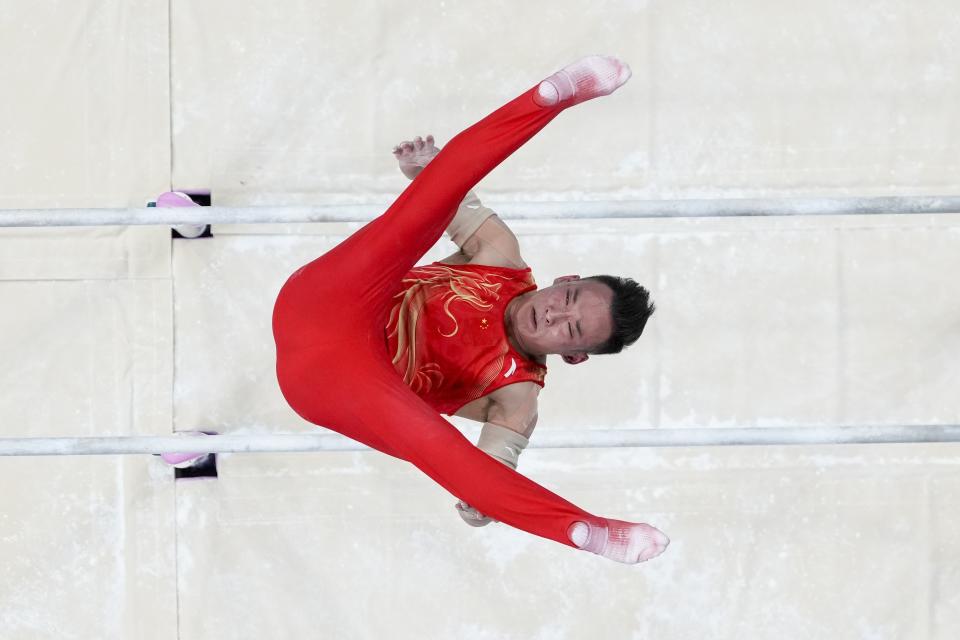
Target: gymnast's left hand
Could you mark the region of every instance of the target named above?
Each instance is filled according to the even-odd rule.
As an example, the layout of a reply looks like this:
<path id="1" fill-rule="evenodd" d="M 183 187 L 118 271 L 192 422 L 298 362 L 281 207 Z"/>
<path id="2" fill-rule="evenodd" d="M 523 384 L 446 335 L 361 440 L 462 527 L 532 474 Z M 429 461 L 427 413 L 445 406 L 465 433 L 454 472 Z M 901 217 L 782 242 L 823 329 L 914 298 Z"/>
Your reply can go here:
<path id="1" fill-rule="evenodd" d="M 393 147 L 393 154 L 397 158 L 400 171 L 409 179 L 413 180 L 425 166 L 439 153 L 440 149 L 436 147 L 433 136 L 428 134 L 425 139 L 418 136 L 411 141 L 404 141 Z"/>
<path id="2" fill-rule="evenodd" d="M 475 527 L 485 526 L 491 522 L 498 522 L 484 515 L 465 502 L 461 500 L 456 503 L 456 507 L 461 518 L 469 525 Z"/>

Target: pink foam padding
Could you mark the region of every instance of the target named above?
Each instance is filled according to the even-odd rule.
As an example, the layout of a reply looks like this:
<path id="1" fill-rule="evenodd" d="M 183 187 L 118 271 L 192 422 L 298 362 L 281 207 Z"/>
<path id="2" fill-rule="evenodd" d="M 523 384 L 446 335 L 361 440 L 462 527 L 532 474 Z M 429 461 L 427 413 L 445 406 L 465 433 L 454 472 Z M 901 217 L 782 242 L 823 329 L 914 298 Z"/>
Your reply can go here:
<path id="1" fill-rule="evenodd" d="M 167 464 L 174 465 L 179 464 L 208 454 L 203 453 L 165 453 L 160 456 Z"/>
<path id="2" fill-rule="evenodd" d="M 159 208 L 184 207 L 194 207 L 199 206 L 188 197 L 186 195 L 176 192 L 166 192 L 157 197 L 156 202 L 156 206 Z"/>

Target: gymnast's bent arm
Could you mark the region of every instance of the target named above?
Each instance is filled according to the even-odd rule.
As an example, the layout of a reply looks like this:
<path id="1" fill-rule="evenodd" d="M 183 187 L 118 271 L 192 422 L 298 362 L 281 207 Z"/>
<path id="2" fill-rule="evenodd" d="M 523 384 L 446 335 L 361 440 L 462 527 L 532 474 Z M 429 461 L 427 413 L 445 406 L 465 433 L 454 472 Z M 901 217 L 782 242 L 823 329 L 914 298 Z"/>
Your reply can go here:
<path id="1" fill-rule="evenodd" d="M 453 242 L 459 247 L 460 251 L 440 261 L 447 264 L 464 264 L 469 263 L 523 269 L 527 266 L 520 256 L 519 244 L 515 235 L 493 210 L 484 206 L 473 191 L 469 191 L 458 207 L 457 213 L 447 228 L 447 232 Z M 414 179 L 439 151 L 432 136 L 428 135 L 425 140 L 418 136 L 412 141 L 401 142 L 393 150 L 400 169 L 408 179 Z"/>
<path id="2" fill-rule="evenodd" d="M 540 387 L 533 382 L 523 382 L 506 386 L 496 390 L 481 400 L 488 400 L 486 408 L 479 417 L 474 411 L 471 415 L 456 413 L 465 417 L 484 420 L 484 424 L 478 441 L 477 447 L 501 463 L 515 470 L 518 463 L 518 457 L 528 444 L 538 418 L 537 403 Z M 485 526 L 494 520 L 481 513 L 462 500 L 455 505 L 461 518 L 468 524 L 475 527 Z"/>

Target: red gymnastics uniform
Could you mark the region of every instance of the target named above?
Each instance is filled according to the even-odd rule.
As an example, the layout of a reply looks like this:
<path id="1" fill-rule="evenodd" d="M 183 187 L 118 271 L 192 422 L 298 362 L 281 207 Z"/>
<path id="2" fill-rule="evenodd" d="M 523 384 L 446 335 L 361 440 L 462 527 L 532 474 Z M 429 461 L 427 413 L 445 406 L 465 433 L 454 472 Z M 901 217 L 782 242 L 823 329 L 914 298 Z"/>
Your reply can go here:
<path id="1" fill-rule="evenodd" d="M 280 388 L 291 408 L 307 421 L 335 431 L 389 455 L 410 462 L 458 498 L 495 520 L 575 548 L 566 532 L 577 520 L 606 527 L 607 519 L 595 517 L 482 452 L 405 384 L 393 365 L 384 332 L 403 279 L 443 234 L 469 189 L 553 119 L 570 103 L 545 108 L 534 102 L 534 87 L 453 138 L 410 184 L 387 211 L 322 256 L 297 270 L 282 287 L 274 306 L 273 329 L 277 352 L 277 375 Z"/>
<path id="2" fill-rule="evenodd" d="M 504 320 L 507 304 L 518 295 L 537 289 L 530 270 L 481 265 L 452 265 L 434 263 L 413 269 L 402 281 L 403 288 L 396 296 L 386 330 L 388 349 L 394 366 L 406 385 L 438 412 L 452 416 L 466 404 L 510 384 L 531 381 L 543 387 L 546 367 L 524 357 L 512 347 L 508 339 Z"/>

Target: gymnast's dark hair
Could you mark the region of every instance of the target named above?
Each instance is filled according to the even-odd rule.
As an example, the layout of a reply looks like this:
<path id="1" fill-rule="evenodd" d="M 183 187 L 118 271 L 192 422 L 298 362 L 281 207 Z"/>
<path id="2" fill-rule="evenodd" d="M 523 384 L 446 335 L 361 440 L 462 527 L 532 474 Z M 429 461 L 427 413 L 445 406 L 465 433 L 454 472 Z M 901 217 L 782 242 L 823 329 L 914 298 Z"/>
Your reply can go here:
<path id="1" fill-rule="evenodd" d="M 598 281 L 608 286 L 614 293 L 611 310 L 614 327 L 610 339 L 590 351 L 594 354 L 610 354 L 619 353 L 623 348 L 632 344 L 640 337 L 650 316 L 654 313 L 656 307 L 650 300 L 650 292 L 632 279 L 605 275 L 596 275 L 584 279 Z"/>

